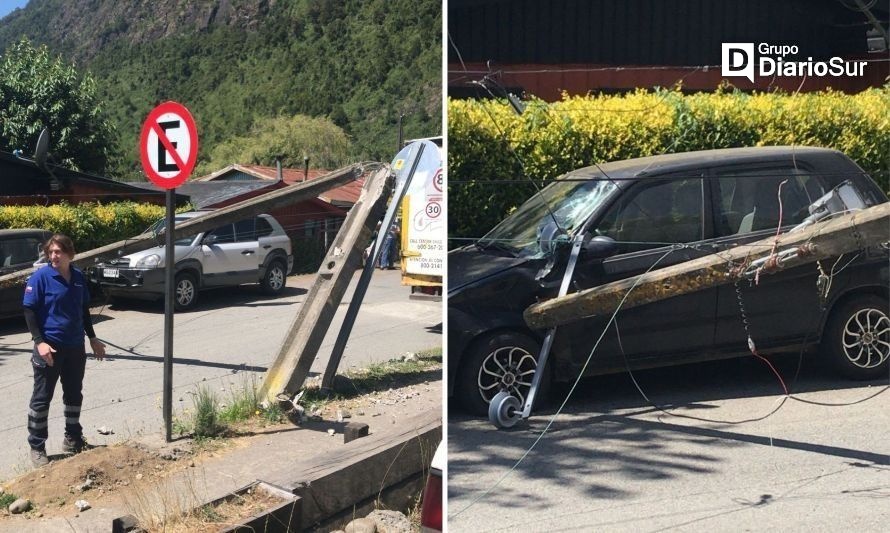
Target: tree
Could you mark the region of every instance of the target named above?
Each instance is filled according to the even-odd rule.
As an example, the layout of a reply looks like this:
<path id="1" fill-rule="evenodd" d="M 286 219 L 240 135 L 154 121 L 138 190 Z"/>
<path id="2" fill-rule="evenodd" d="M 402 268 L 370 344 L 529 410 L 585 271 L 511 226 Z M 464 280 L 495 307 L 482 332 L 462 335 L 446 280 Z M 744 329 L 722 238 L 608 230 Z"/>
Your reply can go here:
<path id="1" fill-rule="evenodd" d="M 216 146 L 211 153 L 210 161 L 198 169 L 195 175 L 204 175 L 234 163 L 274 166 L 276 158 L 281 157 L 282 165 L 286 167 L 302 167 L 304 157 L 309 157 L 314 167 L 332 169 L 338 168 L 348 162 L 350 151 L 350 142 L 346 133 L 329 119 L 309 117 L 301 115 L 259 119 L 247 135 L 230 139 Z"/>
<path id="2" fill-rule="evenodd" d="M 79 76 L 73 64 L 63 62 L 61 56 L 52 58 L 46 45 L 35 49 L 26 38 L 8 48 L 0 60 L 0 150 L 11 152 L 19 148 L 30 154 L 42 129 L 48 128 L 51 138 L 50 151 L 51 161 L 67 167 L 101 174 L 105 171 L 112 153 L 114 131 L 103 115 L 95 81 L 89 74 Z"/>

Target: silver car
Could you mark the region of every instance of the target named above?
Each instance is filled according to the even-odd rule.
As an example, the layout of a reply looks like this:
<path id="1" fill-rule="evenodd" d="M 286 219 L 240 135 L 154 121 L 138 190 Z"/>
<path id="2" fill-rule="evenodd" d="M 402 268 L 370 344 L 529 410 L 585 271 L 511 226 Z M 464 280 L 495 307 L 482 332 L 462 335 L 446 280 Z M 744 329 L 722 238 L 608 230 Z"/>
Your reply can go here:
<path id="1" fill-rule="evenodd" d="M 280 224 L 270 215 L 262 214 L 230 224 L 224 224 L 212 230 L 184 238 L 175 241 L 175 287 L 174 300 L 176 310 L 187 310 L 196 306 L 199 290 L 206 288 L 232 286 L 249 283 L 259 283 L 265 292 L 274 295 L 280 294 L 285 288 L 287 274 L 293 266 L 292 246 L 289 238 Z M 90 278 L 100 285 L 106 296 L 154 299 L 162 297 L 164 292 L 165 247 L 159 246 L 108 261 L 90 269 Z M 175 221 L 179 222 L 205 214 L 202 210 L 175 215 Z M 145 232 L 157 234 L 164 227 L 165 221 L 161 220 Z"/>

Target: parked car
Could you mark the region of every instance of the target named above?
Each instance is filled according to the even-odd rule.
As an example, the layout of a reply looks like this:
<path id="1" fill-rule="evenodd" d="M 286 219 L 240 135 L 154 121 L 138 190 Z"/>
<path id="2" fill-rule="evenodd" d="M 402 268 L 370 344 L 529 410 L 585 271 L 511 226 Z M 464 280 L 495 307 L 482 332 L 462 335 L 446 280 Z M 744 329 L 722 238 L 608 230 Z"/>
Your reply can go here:
<path id="1" fill-rule="evenodd" d="M 888 201 L 884 193 L 855 163 L 838 151 L 819 148 L 763 147 L 715 150 L 656 156 L 593 166 L 569 172 L 526 202 L 477 242 L 449 253 L 449 392 L 471 412 L 483 415 L 495 393 L 506 390 L 523 402 L 528 392 L 545 332 L 530 330 L 521 315 L 529 305 L 555 296 L 567 262 L 570 239 L 584 227 L 595 243 L 579 256 L 571 292 L 643 274 L 677 242 L 688 245 L 670 253 L 656 267 L 663 268 L 774 235 L 780 220 L 779 185 L 782 181 L 781 232 L 795 227 L 810 215 L 809 205 L 843 184 L 857 193 L 865 208 Z M 888 249 L 884 245 L 849 254 L 833 269 L 834 259 L 820 262 L 826 272 L 834 270 L 829 292 L 823 301 L 817 289 L 818 268 L 812 263 L 761 277 L 756 288 L 743 283 L 741 289 L 750 332 L 760 353 L 819 347 L 818 353 L 845 375 L 863 380 L 887 375 L 890 335 L 888 312 Z M 614 326 L 605 335 L 584 375 L 615 373 L 636 369 L 739 356 L 750 354 L 735 287 L 727 284 L 621 311 Z M 542 389 L 551 381 L 572 381 L 578 376 L 609 317 L 593 317 L 558 327 Z"/>
<path id="2" fill-rule="evenodd" d="M 40 229 L 1 229 L 0 234 L 0 276 L 6 275 L 19 270 L 30 268 L 40 261 L 42 257 L 42 248 L 46 241 L 52 236 L 52 232 Z M 0 289 L 0 318 L 7 318 L 17 316 L 22 316 L 22 304 L 24 285 L 20 284 Z"/>
<path id="3" fill-rule="evenodd" d="M 271 215 L 263 214 L 233 223 L 224 224 L 212 230 L 176 240 L 174 244 L 176 261 L 174 302 L 176 310 L 189 310 L 197 304 L 198 290 L 215 287 L 233 286 L 249 283 L 259 283 L 266 292 L 273 295 L 280 294 L 285 288 L 287 274 L 293 266 L 292 243 L 281 226 Z M 89 270 L 91 280 L 98 284 L 107 296 L 157 299 L 164 295 L 165 246 L 160 246 L 104 262 Z M 175 215 L 176 222 L 204 215 L 206 211 L 195 211 Z M 161 220 L 146 231 L 157 234 L 164 228 L 165 221 Z"/>
<path id="4" fill-rule="evenodd" d="M 433 533 L 442 531 L 444 491 L 443 473 L 446 465 L 446 450 L 444 442 L 440 442 L 434 454 L 422 496 L 421 515 L 421 533 Z"/>

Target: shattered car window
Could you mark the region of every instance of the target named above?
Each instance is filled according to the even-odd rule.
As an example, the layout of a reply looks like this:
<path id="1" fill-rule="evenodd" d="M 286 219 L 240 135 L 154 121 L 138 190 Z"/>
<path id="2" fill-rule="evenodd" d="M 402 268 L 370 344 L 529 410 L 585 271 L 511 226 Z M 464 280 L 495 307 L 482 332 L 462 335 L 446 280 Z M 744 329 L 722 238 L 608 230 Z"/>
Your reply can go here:
<path id="1" fill-rule="evenodd" d="M 478 247 L 485 248 L 495 247 L 508 252 L 518 257 L 540 257 L 547 253 L 541 246 L 542 235 L 561 230 L 568 236 L 572 235 L 618 187 L 611 181 L 597 178 L 585 179 L 569 174 L 534 195 L 476 243 Z M 560 229 L 555 229 L 554 218 Z"/>

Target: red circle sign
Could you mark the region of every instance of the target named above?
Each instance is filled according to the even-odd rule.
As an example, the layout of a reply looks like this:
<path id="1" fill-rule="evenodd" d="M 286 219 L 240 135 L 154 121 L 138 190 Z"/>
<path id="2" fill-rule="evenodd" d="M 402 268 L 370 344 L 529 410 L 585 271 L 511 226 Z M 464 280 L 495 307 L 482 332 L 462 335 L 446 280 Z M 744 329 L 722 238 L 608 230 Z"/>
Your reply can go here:
<path id="1" fill-rule="evenodd" d="M 197 159 L 198 147 L 197 129 L 193 118 L 187 108 L 176 102 L 168 101 L 157 106 L 150 112 L 143 125 L 140 140 L 140 154 L 143 168 L 150 180 L 159 187 L 166 189 L 172 189 L 184 183 L 193 170 Z"/>
<path id="2" fill-rule="evenodd" d="M 438 169 L 433 178 L 433 186 L 437 192 L 442 192 L 443 188 L 443 173 L 441 168 Z"/>

